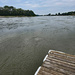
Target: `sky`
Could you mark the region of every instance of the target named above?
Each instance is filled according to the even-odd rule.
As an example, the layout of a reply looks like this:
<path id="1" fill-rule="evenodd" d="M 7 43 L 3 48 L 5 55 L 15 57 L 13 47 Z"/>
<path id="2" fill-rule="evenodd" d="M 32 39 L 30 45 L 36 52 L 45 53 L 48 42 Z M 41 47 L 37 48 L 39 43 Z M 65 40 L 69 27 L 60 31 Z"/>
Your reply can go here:
<path id="1" fill-rule="evenodd" d="M 51 13 L 53 14 L 57 13 L 61 12 L 59 13 L 71 11 L 75 11 L 75 0 L 0 0 L 0 7 L 2 7 L 6 5 L 11 6 L 13 6 L 17 8 L 21 8 L 25 10 L 33 10 L 35 14 L 40 14 L 38 15 Z"/>

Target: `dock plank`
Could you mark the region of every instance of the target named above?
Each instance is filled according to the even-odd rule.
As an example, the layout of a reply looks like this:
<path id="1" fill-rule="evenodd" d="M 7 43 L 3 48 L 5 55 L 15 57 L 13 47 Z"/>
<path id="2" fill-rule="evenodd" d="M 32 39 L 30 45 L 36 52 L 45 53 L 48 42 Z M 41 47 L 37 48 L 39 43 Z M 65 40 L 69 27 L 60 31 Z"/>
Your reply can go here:
<path id="1" fill-rule="evenodd" d="M 51 51 L 48 52 L 48 56 L 47 54 L 46 56 L 41 67 L 37 73 L 38 74 L 33 74 L 36 75 L 75 75 L 75 55 L 71 55 L 63 52 L 51 50 Z"/>

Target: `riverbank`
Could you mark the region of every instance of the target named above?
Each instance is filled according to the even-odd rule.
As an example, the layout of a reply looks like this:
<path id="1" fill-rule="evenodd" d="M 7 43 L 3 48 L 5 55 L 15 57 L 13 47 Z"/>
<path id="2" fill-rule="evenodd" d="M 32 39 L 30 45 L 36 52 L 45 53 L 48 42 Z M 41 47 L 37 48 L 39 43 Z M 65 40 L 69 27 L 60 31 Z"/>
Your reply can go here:
<path id="1" fill-rule="evenodd" d="M 35 16 L 0 16 L 0 18 L 4 18 L 8 17 L 6 18 L 11 17 L 9 18 L 14 17 L 37 17 Z"/>

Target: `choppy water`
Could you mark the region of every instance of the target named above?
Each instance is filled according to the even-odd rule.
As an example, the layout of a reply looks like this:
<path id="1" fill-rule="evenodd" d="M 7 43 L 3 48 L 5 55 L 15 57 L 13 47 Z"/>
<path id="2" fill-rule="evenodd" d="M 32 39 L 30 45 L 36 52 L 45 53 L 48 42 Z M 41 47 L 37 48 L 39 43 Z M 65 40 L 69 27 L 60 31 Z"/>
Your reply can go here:
<path id="1" fill-rule="evenodd" d="M 72 54 L 75 54 L 75 16 L 44 16 L 45 17 L 41 16 L 43 17 L 20 17 L 4 18 L 0 18 L 0 75 L 33 75 L 38 67 L 42 64 L 42 61 L 45 56 L 50 48 L 51 49 L 52 49 L 61 51 Z"/>

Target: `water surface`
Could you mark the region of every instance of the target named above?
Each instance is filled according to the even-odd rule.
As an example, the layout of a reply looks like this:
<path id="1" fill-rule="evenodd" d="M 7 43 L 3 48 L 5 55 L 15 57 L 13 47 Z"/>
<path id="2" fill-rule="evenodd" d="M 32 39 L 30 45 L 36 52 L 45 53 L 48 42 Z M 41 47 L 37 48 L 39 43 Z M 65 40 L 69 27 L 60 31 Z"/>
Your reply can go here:
<path id="1" fill-rule="evenodd" d="M 51 49 L 62 51 L 71 54 L 75 54 L 75 16 L 49 16 L 45 17 L 41 16 L 43 17 L 18 17 L 0 18 L 0 75 L 33 75 L 38 67 L 42 64 L 42 61 L 45 56 L 50 48 Z"/>

